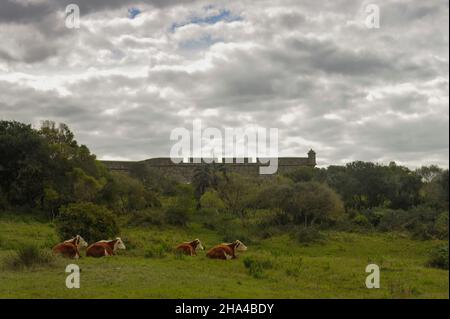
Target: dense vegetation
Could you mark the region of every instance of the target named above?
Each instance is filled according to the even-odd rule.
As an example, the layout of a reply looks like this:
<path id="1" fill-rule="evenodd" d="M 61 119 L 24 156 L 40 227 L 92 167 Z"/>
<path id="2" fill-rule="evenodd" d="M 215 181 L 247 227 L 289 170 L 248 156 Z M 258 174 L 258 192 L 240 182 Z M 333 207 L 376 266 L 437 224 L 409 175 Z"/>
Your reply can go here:
<path id="1" fill-rule="evenodd" d="M 121 233 L 121 226 L 164 226 L 189 227 L 190 223 L 197 223 L 206 229 L 214 231 L 226 242 L 237 238 L 249 242 L 286 234 L 303 244 L 323 241 L 321 232 L 329 230 L 366 233 L 371 232 L 405 232 L 415 239 L 448 239 L 448 185 L 449 171 L 435 166 L 425 166 L 415 170 L 392 163 L 385 165 L 358 161 L 342 166 L 331 166 L 327 168 L 301 168 L 283 176 L 264 178 L 242 176 L 228 171 L 223 164 L 205 165 L 196 170 L 192 184 L 180 184 L 142 164 L 137 164 L 129 175 L 108 171 L 84 145 L 79 145 L 66 125 L 45 121 L 39 129 L 15 121 L 0 121 L 0 212 L 30 212 L 55 224 L 61 240 L 78 233 L 90 240 L 113 237 Z M 441 262 L 430 262 L 431 266 L 444 267 Z"/>

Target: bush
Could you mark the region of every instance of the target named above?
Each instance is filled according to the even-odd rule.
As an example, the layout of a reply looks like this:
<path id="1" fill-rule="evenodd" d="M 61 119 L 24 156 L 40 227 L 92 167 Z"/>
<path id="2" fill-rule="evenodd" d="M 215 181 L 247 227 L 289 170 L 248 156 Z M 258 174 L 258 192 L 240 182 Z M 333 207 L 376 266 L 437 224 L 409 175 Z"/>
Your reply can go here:
<path id="1" fill-rule="evenodd" d="M 314 168 L 308 167 L 304 166 L 306 167 L 301 167 L 294 170 L 286 174 L 286 176 L 295 182 L 307 182 L 311 181 L 314 177 Z"/>
<path id="2" fill-rule="evenodd" d="M 448 235 L 448 212 L 441 213 L 434 208 L 427 206 L 417 206 L 405 211 L 406 210 L 377 209 L 376 213 L 381 216 L 380 221 L 377 228 L 382 231 L 407 231 L 412 234 L 413 238 L 421 240 L 426 240 L 434 238 L 446 239 Z"/>
<path id="3" fill-rule="evenodd" d="M 59 216 L 56 220 L 56 231 L 62 240 L 73 237 L 77 234 L 81 235 L 87 242 L 93 242 L 104 239 L 108 239 L 116 237 L 120 232 L 115 215 L 105 207 L 86 202 L 74 203 L 62 208 Z"/>
<path id="4" fill-rule="evenodd" d="M 49 251 L 41 250 L 36 246 L 34 245 L 25 245 L 20 247 L 16 253 L 8 257 L 5 262 L 6 266 L 9 268 L 16 270 L 24 268 L 28 268 L 34 266 L 41 266 L 50 265 L 54 263 L 54 258 Z"/>
<path id="5" fill-rule="evenodd" d="M 200 204 L 202 208 L 212 210 L 218 213 L 224 210 L 225 209 L 225 205 L 217 193 L 218 192 L 212 191 L 208 191 L 204 193 L 200 199 Z"/>
<path id="6" fill-rule="evenodd" d="M 444 212 L 439 215 L 436 220 L 434 227 L 435 229 L 436 237 L 440 239 L 447 239 L 449 236 L 449 214 L 448 212 Z"/>
<path id="7" fill-rule="evenodd" d="M 202 207 L 199 211 L 198 209 L 197 215 L 198 219 L 206 229 L 215 230 L 216 230 L 219 225 L 221 221 L 220 215 L 219 215 L 215 209 Z"/>
<path id="8" fill-rule="evenodd" d="M 342 202 L 337 194 L 329 187 L 325 184 L 321 184 L 316 182 L 302 182 L 289 186 L 284 186 L 274 190 L 274 196 L 278 196 L 274 208 L 279 208 L 290 216 L 294 224 L 307 226 L 311 226 L 324 223 L 328 224 L 338 222 L 344 215 L 344 210 Z"/>
<path id="9" fill-rule="evenodd" d="M 179 226 L 186 226 L 189 220 L 189 214 L 187 210 L 183 207 L 182 206 L 174 205 L 175 206 L 171 206 L 166 210 L 165 215 L 165 219 L 168 224 Z"/>
<path id="10" fill-rule="evenodd" d="M 253 277 L 257 279 L 263 278 L 264 276 L 264 270 L 273 268 L 273 264 L 271 260 L 267 259 L 263 260 L 259 260 L 251 257 L 248 257 L 244 258 L 243 263 L 246 269 L 248 269 L 249 274 Z"/>
<path id="11" fill-rule="evenodd" d="M 6 210 L 9 206 L 6 196 L 7 195 L 3 193 L 0 187 L 0 211 L 2 210 Z"/>
<path id="12" fill-rule="evenodd" d="M 222 220 L 222 221 L 218 227 L 218 232 L 222 237 L 223 242 L 232 242 L 236 240 L 241 240 L 245 244 L 249 244 L 253 242 L 249 234 L 249 230 L 241 225 L 239 221 Z"/>
<path id="13" fill-rule="evenodd" d="M 292 220 L 291 216 L 280 209 L 275 208 L 271 210 L 270 214 L 266 216 L 262 217 L 262 219 L 259 224 L 263 228 L 271 226 L 277 227 L 281 226 L 292 225 Z"/>
<path id="14" fill-rule="evenodd" d="M 361 226 L 365 227 L 369 227 L 370 225 L 370 223 L 367 217 L 361 214 L 358 214 L 353 218 L 353 222 L 358 225 Z"/>
<path id="15" fill-rule="evenodd" d="M 153 247 L 145 251 L 145 258 L 164 258 L 168 252 L 170 252 L 172 249 L 169 245 L 165 244 L 160 244 L 160 245 Z"/>
<path id="16" fill-rule="evenodd" d="M 448 270 L 449 268 L 449 249 L 448 245 L 444 245 L 444 246 L 437 247 L 431 252 L 430 257 L 428 262 L 428 266 L 436 268 L 444 269 Z"/>
<path id="17" fill-rule="evenodd" d="M 128 222 L 128 225 L 133 226 L 161 226 L 164 222 L 164 216 L 163 212 L 159 209 L 148 209 L 141 211 L 131 214 L 130 218 Z"/>
<path id="18" fill-rule="evenodd" d="M 298 242 L 302 244 L 307 244 L 320 242 L 324 240 L 324 237 L 317 228 L 313 227 L 300 227 L 295 233 L 295 237 Z"/>

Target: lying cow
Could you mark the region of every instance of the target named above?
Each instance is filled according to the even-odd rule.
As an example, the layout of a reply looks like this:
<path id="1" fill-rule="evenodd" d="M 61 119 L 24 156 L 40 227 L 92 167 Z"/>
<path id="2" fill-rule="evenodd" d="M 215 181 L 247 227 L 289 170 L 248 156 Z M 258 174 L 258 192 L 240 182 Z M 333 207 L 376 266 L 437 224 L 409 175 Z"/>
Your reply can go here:
<path id="1" fill-rule="evenodd" d="M 192 256 L 196 256 L 196 251 L 199 250 L 204 250 L 204 246 L 203 248 L 201 241 L 199 239 L 195 239 L 194 241 L 182 243 L 176 246 L 175 249 L 178 252 L 184 253 L 184 254 Z"/>
<path id="2" fill-rule="evenodd" d="M 207 257 L 215 259 L 227 259 L 225 260 L 237 258 L 236 257 L 236 253 L 241 251 L 245 251 L 248 249 L 247 248 L 241 241 L 237 240 L 232 243 L 224 243 L 217 245 L 210 249 L 207 253 Z"/>
<path id="3" fill-rule="evenodd" d="M 105 240 L 99 241 L 89 246 L 86 251 L 86 256 L 94 257 L 98 257 L 109 256 L 115 255 L 118 249 L 126 249 L 126 248 L 121 238 L 117 237 L 116 239 L 112 240 Z"/>
<path id="4" fill-rule="evenodd" d="M 73 238 L 65 241 L 56 245 L 52 250 L 54 254 L 64 256 L 62 257 L 78 259 L 80 257 L 80 253 L 79 251 L 81 247 L 87 247 L 87 242 L 79 235 L 77 235 Z"/>

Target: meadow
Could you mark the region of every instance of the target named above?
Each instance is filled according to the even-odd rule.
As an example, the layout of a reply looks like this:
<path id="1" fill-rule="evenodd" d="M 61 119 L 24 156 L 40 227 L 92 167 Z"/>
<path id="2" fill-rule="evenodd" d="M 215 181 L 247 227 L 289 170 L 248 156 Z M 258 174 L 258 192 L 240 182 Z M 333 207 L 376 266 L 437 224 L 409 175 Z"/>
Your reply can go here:
<path id="1" fill-rule="evenodd" d="M 196 223 L 191 223 L 186 227 L 165 226 L 157 227 L 122 227 L 121 236 L 127 246 L 126 250 L 119 252 L 117 256 L 97 259 L 84 257 L 75 261 L 59 258 L 50 264 L 14 269 L 7 267 L 7 260 L 23 245 L 32 244 L 49 251 L 53 245 L 59 241 L 53 224 L 29 217 L 8 217 L 0 218 L 0 298 L 313 298 L 449 298 L 449 271 L 426 266 L 430 250 L 437 245 L 448 244 L 448 240 L 413 240 L 405 233 L 372 233 L 368 234 L 326 231 L 324 242 L 306 245 L 298 243 L 288 235 L 279 235 L 246 243 L 249 249 L 234 260 L 225 261 L 207 259 L 203 250 L 196 257 L 180 256 L 173 253 L 170 249 L 180 242 L 200 238 L 207 248 L 223 240 L 220 236 Z M 365 267 L 370 263 L 379 264 L 381 271 L 381 289 L 366 289 L 365 284 Z M 65 266 L 70 263 L 79 264 L 81 271 L 81 289 L 68 289 L 65 285 Z"/>

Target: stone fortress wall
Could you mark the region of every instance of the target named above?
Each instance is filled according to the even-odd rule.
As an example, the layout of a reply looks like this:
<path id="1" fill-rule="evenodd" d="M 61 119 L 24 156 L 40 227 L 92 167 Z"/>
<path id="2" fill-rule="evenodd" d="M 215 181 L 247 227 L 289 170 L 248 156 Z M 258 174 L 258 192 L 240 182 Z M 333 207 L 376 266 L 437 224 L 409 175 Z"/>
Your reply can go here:
<path id="1" fill-rule="evenodd" d="M 175 163 L 169 158 L 153 158 L 141 161 L 101 161 L 107 168 L 113 171 L 118 171 L 128 173 L 134 164 L 145 164 L 166 176 L 173 178 L 178 181 L 183 182 L 189 182 L 192 180 L 194 173 L 196 167 L 203 165 L 210 165 L 202 161 L 199 163 L 194 163 L 192 158 L 189 159 L 189 163 Z M 303 166 L 315 167 L 316 163 L 316 155 L 314 151 L 310 150 L 307 157 L 282 157 L 278 158 L 278 169 L 277 174 L 283 174 Z M 268 164 L 255 163 L 246 158 L 239 160 L 233 157 L 233 163 L 224 163 L 228 171 L 245 175 L 256 176 L 268 176 L 259 174 L 259 166 L 268 166 Z"/>

